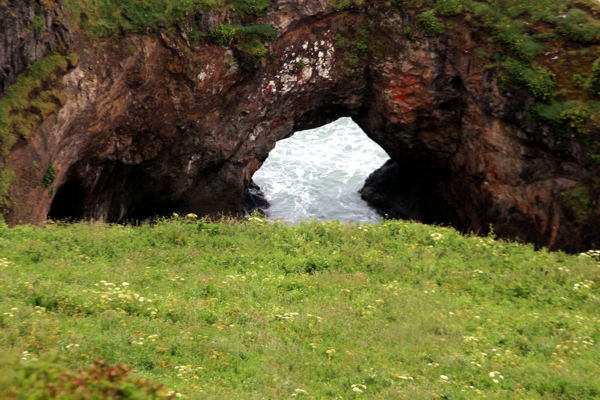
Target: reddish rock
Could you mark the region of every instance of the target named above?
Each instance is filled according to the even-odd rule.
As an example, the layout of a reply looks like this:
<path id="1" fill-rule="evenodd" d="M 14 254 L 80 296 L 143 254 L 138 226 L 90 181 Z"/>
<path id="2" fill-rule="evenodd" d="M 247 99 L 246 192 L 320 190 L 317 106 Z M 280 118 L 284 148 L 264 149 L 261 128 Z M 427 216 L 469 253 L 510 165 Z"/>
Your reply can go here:
<path id="1" fill-rule="evenodd" d="M 584 149 L 573 143 L 567 152 L 551 148 L 548 138 L 527 126 L 527 108 L 533 101 L 522 91 L 500 95 L 493 71 L 487 70 L 473 51 L 487 39 L 459 26 L 438 37 L 419 36 L 414 43 L 405 38 L 400 27 L 411 26 L 418 32 L 412 13 L 403 14 L 377 0 L 354 9 L 336 12 L 326 0 L 280 1 L 263 20 L 281 29 L 280 36 L 270 46 L 270 54 L 256 72 L 244 71 L 230 48 L 205 43 L 191 50 L 182 34 L 169 37 L 166 32 L 104 40 L 79 39 L 80 64 L 63 78 L 68 100 L 58 115 L 44 122 L 29 141 L 16 146 L 5 164 L 17 170 L 20 179 L 12 189 L 13 206 L 4 213 L 10 224 L 40 222 L 50 214 L 110 221 L 134 220 L 176 212 L 202 215 L 241 214 L 243 198 L 254 174 L 278 141 L 297 131 L 320 126 L 343 116 L 351 116 L 394 160 L 363 191 L 363 196 L 388 208 L 410 210 L 397 215 L 432 222 L 446 222 L 468 231 L 486 233 L 491 225 L 500 237 L 517 238 L 555 249 L 582 250 L 600 242 L 595 216 L 577 214 L 563 200 L 563 193 L 581 186 L 589 186 L 597 174 Z M 358 27 L 369 32 L 366 58 L 354 54 Z M 43 174 L 52 161 L 58 177 L 52 186 L 42 189 Z M 201 28 L 208 29 L 227 19 L 223 16 L 207 14 L 201 17 Z M 31 169 L 34 160 L 40 168 Z"/>

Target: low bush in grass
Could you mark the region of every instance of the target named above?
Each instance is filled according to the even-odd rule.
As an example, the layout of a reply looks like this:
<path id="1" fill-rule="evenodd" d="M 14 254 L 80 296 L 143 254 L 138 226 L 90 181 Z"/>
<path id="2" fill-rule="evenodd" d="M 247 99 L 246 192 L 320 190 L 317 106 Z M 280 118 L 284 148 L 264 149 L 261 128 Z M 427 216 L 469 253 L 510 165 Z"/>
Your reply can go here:
<path id="1" fill-rule="evenodd" d="M 24 351 L 20 356 L 11 356 L 6 354 L 0 362 L 0 395 L 4 398 L 29 399 L 131 399 L 141 400 L 162 399 L 173 399 L 177 398 L 175 391 L 165 389 L 163 386 L 146 380 L 130 377 L 131 368 L 120 364 L 112 365 L 101 359 L 96 360 L 88 366 L 79 370 L 69 370 L 62 359 L 53 355 L 48 355 L 41 359 L 34 358 L 28 351 Z"/>

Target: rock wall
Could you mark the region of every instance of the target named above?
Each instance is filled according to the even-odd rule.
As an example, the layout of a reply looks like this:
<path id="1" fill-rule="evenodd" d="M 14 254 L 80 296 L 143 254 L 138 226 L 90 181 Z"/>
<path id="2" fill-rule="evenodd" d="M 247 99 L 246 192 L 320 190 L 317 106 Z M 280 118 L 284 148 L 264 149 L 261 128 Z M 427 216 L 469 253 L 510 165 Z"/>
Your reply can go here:
<path id="1" fill-rule="evenodd" d="M 58 45 L 69 46 L 72 39 L 69 21 L 60 1 L 56 2 L 37 0 L 11 0 L 3 6 L 0 2 L 0 100 L 10 85 L 16 82 L 18 75 L 39 59 L 50 54 L 56 50 Z"/>
<path id="2" fill-rule="evenodd" d="M 372 177 L 363 191 L 363 196 L 385 210 L 400 210 L 398 216 L 451 224 L 462 229 L 484 234 L 492 226 L 500 237 L 517 238 L 555 249 L 580 250 L 600 242 L 595 216 L 577 214 L 563 200 L 563 193 L 591 182 L 598 172 L 585 150 L 574 143 L 568 153 L 551 149 L 549 138 L 528 127 L 526 110 L 533 100 L 524 92 L 500 93 L 494 75 L 475 54 L 476 47 L 488 45 L 485 37 L 460 26 L 436 38 L 418 34 L 414 42 L 400 28 L 411 27 L 418 32 L 413 13 L 396 10 L 382 1 L 373 1 L 342 11 L 333 9 L 327 0 L 279 1 L 261 21 L 280 28 L 279 38 L 268 46 L 270 55 L 256 68 L 249 68 L 244 56 L 228 47 L 209 44 L 190 46 L 184 25 L 177 30 L 102 40 L 79 39 L 79 65 L 63 78 L 67 101 L 60 113 L 42 124 L 30 140 L 15 147 L 6 163 L 20 175 L 12 191 L 13 206 L 3 212 L 9 224 L 35 223 L 49 216 L 87 218 L 110 221 L 139 220 L 155 215 L 192 212 L 200 215 L 241 214 L 243 199 L 253 176 L 278 141 L 304 129 L 315 128 L 343 116 L 351 116 L 367 134 L 387 151 L 393 161 Z M 235 23 L 233 16 L 207 13 L 199 16 L 200 26 L 207 30 L 224 21 Z M 58 176 L 47 189 L 40 185 L 51 162 Z M 39 168 L 28 168 L 35 161 Z"/>

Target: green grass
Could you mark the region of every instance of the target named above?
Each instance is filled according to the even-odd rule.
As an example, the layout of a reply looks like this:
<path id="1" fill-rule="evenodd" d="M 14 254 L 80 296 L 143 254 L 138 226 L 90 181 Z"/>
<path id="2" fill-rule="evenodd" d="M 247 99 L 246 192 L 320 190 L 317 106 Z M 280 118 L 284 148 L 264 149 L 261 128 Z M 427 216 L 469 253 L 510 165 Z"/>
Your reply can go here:
<path id="1" fill-rule="evenodd" d="M 96 358 L 133 367 L 132 377 L 156 381 L 188 398 L 382 398 L 474 398 L 585 399 L 600 398 L 599 263 L 591 257 L 577 257 L 535 250 L 530 246 L 497 241 L 492 238 L 465 237 L 451 229 L 397 221 L 368 225 L 311 222 L 292 227 L 254 217 L 246 223 L 214 223 L 180 218 L 137 227 L 90 224 L 0 227 L 0 353 L 13 354 L 7 371 L 38 370 L 52 352 L 58 352 L 58 366 L 83 371 Z M 0 394 L 18 391 L 25 397 L 29 389 L 22 373 L 14 375 L 2 373 Z"/>

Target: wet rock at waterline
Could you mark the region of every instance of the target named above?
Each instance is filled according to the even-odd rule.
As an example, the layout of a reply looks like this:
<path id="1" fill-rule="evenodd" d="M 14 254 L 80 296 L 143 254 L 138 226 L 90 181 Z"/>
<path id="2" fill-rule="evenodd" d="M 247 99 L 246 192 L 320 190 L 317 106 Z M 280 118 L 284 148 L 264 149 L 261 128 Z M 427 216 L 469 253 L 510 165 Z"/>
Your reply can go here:
<path id="1" fill-rule="evenodd" d="M 255 183 L 251 181 L 242 201 L 242 207 L 243 213 L 247 215 L 251 214 L 256 211 L 268 215 L 267 209 L 271 206 L 270 205 L 260 187 Z"/>
<path id="2" fill-rule="evenodd" d="M 441 198 L 440 193 L 435 193 L 438 187 L 420 176 L 419 172 L 407 165 L 402 166 L 393 160 L 389 160 L 367 178 L 363 187 L 359 192 L 363 200 L 376 209 L 384 218 L 413 220 L 428 223 L 433 223 L 453 225 L 461 229 L 461 222 L 452 208 L 446 203 L 433 203 Z"/>
<path id="3" fill-rule="evenodd" d="M 467 23 L 460 22 L 436 37 L 420 33 L 415 18 L 418 11 L 407 4 L 402 11 L 383 1 L 368 1 L 344 10 L 335 10 L 328 1 L 308 0 L 304 2 L 274 2 L 266 15 L 245 20 L 243 15 L 207 13 L 200 18 L 233 24 L 265 23 L 280 29 L 276 40 L 264 44 L 268 54 L 248 68 L 230 46 L 217 45 L 205 39 L 191 46 L 185 24 L 170 30 L 163 28 L 116 38 L 90 39 L 82 34 L 72 41 L 80 62 L 61 78 L 64 103 L 60 111 L 48 117 L 2 159 L 0 167 L 15 174 L 2 211 L 9 224 L 42 222 L 53 209 L 62 215 L 77 209 L 78 217 L 109 221 L 136 220 L 176 212 L 202 215 L 243 214 L 245 196 L 255 174 L 277 142 L 301 130 L 318 127 L 342 117 L 351 117 L 400 167 L 397 195 L 381 195 L 376 185 L 362 191 L 364 197 L 383 197 L 399 215 L 418 216 L 424 221 L 449 222 L 464 229 L 485 234 L 491 225 L 498 236 L 525 240 L 555 249 L 581 250 L 600 242 L 600 234 L 595 199 L 583 213 L 576 202 L 568 202 L 568 194 L 590 186 L 599 172 L 585 148 L 574 141 L 556 149 L 549 137 L 529 126 L 527 109 L 534 101 L 525 91 L 500 92 L 495 74 L 477 54 L 477 49 L 491 46 L 486 36 L 469 29 Z M 414 38 L 401 28 L 412 28 Z M 44 179 L 52 169 L 52 179 Z"/>

